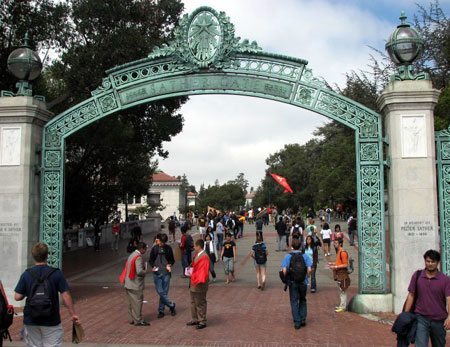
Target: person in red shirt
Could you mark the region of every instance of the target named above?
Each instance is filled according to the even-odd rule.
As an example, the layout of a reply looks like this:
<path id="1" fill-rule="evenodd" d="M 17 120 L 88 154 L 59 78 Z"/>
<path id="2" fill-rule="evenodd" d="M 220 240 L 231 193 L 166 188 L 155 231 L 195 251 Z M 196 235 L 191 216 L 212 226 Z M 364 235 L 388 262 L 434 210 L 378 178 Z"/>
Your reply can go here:
<path id="1" fill-rule="evenodd" d="M 195 241 L 194 248 L 194 258 L 192 262 L 192 272 L 190 280 L 191 313 L 192 320 L 187 323 L 188 326 L 196 326 L 196 329 L 202 329 L 206 327 L 206 319 L 207 305 L 206 296 L 208 288 L 210 260 L 208 255 L 204 250 L 204 242 L 201 238 Z"/>

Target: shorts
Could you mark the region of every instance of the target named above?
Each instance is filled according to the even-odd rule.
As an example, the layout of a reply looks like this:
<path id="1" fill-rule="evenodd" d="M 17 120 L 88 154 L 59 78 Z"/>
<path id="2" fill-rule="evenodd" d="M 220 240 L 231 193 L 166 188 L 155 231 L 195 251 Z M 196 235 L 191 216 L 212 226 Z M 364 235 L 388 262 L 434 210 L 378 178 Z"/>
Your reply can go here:
<path id="1" fill-rule="evenodd" d="M 268 263 L 260 264 L 256 263 L 256 261 L 254 261 L 254 265 L 256 269 L 259 267 L 261 267 L 266 268 L 266 264 Z"/>
<path id="2" fill-rule="evenodd" d="M 40 347 L 48 347 L 46 346 L 58 347 L 63 345 L 63 336 L 64 332 L 61 324 L 55 326 L 44 326 L 24 325 L 23 337 L 25 342 L 27 346 Z"/>
<path id="3" fill-rule="evenodd" d="M 232 258 L 223 257 L 223 261 L 224 269 L 225 274 L 227 275 L 231 272 L 232 274 L 234 271 L 234 259 Z"/>
<path id="4" fill-rule="evenodd" d="M 330 238 L 326 238 L 328 239 L 323 239 L 323 243 L 329 245 L 330 245 L 331 241 Z"/>

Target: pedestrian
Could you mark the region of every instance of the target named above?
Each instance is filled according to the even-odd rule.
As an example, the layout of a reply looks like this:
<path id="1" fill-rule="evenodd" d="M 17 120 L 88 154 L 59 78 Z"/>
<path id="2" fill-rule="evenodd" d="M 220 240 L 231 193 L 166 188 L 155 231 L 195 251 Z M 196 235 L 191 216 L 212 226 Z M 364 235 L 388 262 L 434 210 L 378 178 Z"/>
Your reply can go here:
<path id="1" fill-rule="evenodd" d="M 221 252 L 223 244 L 224 238 L 224 230 L 225 228 L 221 220 L 222 219 L 218 219 L 215 228 L 216 243 L 217 251 Z M 213 230 L 212 227 L 211 230 Z"/>
<path id="2" fill-rule="evenodd" d="M 444 347 L 446 344 L 446 330 L 450 330 L 450 278 L 438 270 L 438 267 L 441 257 L 439 252 L 435 250 L 427 250 L 424 255 L 425 269 L 416 271 L 411 278 L 408 290 L 408 295 L 405 303 L 404 312 L 414 312 L 416 316 L 417 327 L 415 341 L 415 346 L 420 347 L 427 347 L 430 339 L 433 347 Z"/>
<path id="3" fill-rule="evenodd" d="M 257 238 L 259 234 L 263 240 L 263 222 L 261 218 L 262 217 L 257 217 L 255 224 L 256 232 L 256 236 Z"/>
<path id="4" fill-rule="evenodd" d="M 318 247 L 313 238 L 310 234 L 306 238 L 304 253 L 308 255 L 311 258 L 312 262 L 311 272 L 310 276 L 311 280 L 311 293 L 315 293 L 317 289 L 316 280 L 316 273 L 318 262 Z"/>
<path id="5" fill-rule="evenodd" d="M 237 237 L 237 238 L 241 238 L 243 237 L 243 233 L 245 221 L 246 219 L 244 215 L 240 215 L 237 221 L 238 230 Z"/>
<path id="6" fill-rule="evenodd" d="M 326 224 L 327 222 L 330 226 L 331 222 L 331 218 L 332 210 L 330 208 L 326 208 L 325 213 L 326 211 Z"/>
<path id="7" fill-rule="evenodd" d="M 142 230 L 140 226 L 136 226 L 132 228 L 131 233 L 131 237 L 138 241 L 138 242 L 141 241 L 142 234 Z"/>
<path id="8" fill-rule="evenodd" d="M 312 259 L 307 255 L 302 253 L 300 249 L 301 247 L 301 243 L 299 239 L 292 239 L 292 245 L 293 251 L 285 256 L 281 264 L 282 272 L 286 280 L 285 281 L 288 286 L 291 308 L 295 329 L 300 329 L 301 327 L 306 325 L 307 311 L 307 303 L 306 298 L 308 279 L 307 275 L 311 274 Z"/>
<path id="9" fill-rule="evenodd" d="M 280 216 L 278 221 L 275 226 L 275 228 L 277 232 L 277 250 L 275 251 L 285 251 L 286 249 L 286 236 L 287 226 L 285 222 L 284 221 L 282 216 Z"/>
<path id="10" fill-rule="evenodd" d="M 182 277 L 186 278 L 185 271 L 185 269 L 189 266 L 190 266 L 192 259 L 192 254 L 194 243 L 192 236 L 187 233 L 187 229 L 184 225 L 181 229 L 182 234 L 179 247 L 180 247 L 182 258 L 182 266 L 183 272 L 181 276 Z"/>
<path id="11" fill-rule="evenodd" d="M 175 242 L 176 224 L 175 216 L 170 216 L 170 219 L 168 225 L 169 234 L 172 236 L 172 240 L 174 244 Z"/>
<path id="12" fill-rule="evenodd" d="M 225 241 L 223 245 L 221 252 L 221 258 L 223 263 L 224 269 L 225 274 L 227 278 L 226 281 L 227 285 L 235 280 L 234 271 L 234 264 L 236 260 L 237 252 L 236 244 L 232 239 L 232 233 L 227 232 Z"/>
<path id="13" fill-rule="evenodd" d="M 337 283 L 339 288 L 340 304 L 335 307 L 335 312 L 339 313 L 346 311 L 347 303 L 347 295 L 346 291 L 350 285 L 350 278 L 348 272 L 348 259 L 349 261 L 348 253 L 343 248 L 343 240 L 337 238 L 333 241 L 335 247 L 337 251 L 336 258 L 335 262 L 328 263 L 329 267 L 333 270 L 333 278 Z"/>
<path id="14" fill-rule="evenodd" d="M 264 290 L 265 286 L 266 278 L 266 266 L 268 254 L 267 247 L 260 236 L 257 236 L 255 244 L 252 247 L 251 256 L 254 260 L 254 264 L 256 272 L 257 284 L 258 289 Z"/>
<path id="15" fill-rule="evenodd" d="M 321 231 L 320 232 L 322 239 L 323 246 L 324 256 L 330 256 L 330 254 L 331 236 L 332 232 L 330 228 L 328 222 L 324 223 Z"/>
<path id="16" fill-rule="evenodd" d="M 147 270 L 142 256 L 147 252 L 147 245 L 143 242 L 139 242 L 137 245 L 137 249 L 128 257 L 127 261 L 120 277 L 120 282 L 124 285 L 126 296 L 128 303 L 128 311 L 129 323 L 138 326 L 147 326 L 151 324 L 144 320 L 142 316 L 142 311 L 144 286 L 144 281 Z"/>
<path id="17" fill-rule="evenodd" d="M 47 263 L 48 255 L 48 246 L 44 243 L 38 242 L 32 247 L 31 254 L 34 260 L 35 265 L 23 272 L 15 288 L 14 300 L 19 301 L 27 298 L 23 312 L 23 338 L 27 346 L 62 346 L 64 332 L 61 323 L 59 304 L 59 292 L 74 324 L 80 324 L 79 318 L 75 311 L 72 298 L 69 290 L 69 286 L 60 269 L 49 267 Z M 42 301 L 39 299 L 49 300 L 50 302 L 48 309 L 42 308 Z M 47 284 L 51 290 L 43 291 Z M 4 339 L 1 335 L 0 339 Z"/>
<path id="18" fill-rule="evenodd" d="M 151 250 L 149 260 L 149 264 L 152 270 L 155 287 L 156 291 L 159 296 L 158 314 L 157 318 L 163 318 L 165 315 L 165 307 L 168 307 L 172 316 L 176 316 L 176 304 L 169 299 L 168 295 L 172 271 L 172 268 L 175 262 L 172 249 L 168 244 L 167 246 L 168 236 L 164 233 L 162 233 L 157 235 L 156 243 Z"/>
<path id="19" fill-rule="evenodd" d="M 290 229 L 291 241 L 292 239 L 291 244 L 294 239 L 298 239 L 302 245 L 303 243 L 303 231 L 302 222 L 300 218 L 298 216 L 295 221 L 292 224 L 291 231 Z"/>
<path id="20" fill-rule="evenodd" d="M 102 235 L 102 233 L 100 223 L 97 219 L 94 224 L 94 250 L 96 251 L 100 251 L 100 243 Z"/>
<path id="21" fill-rule="evenodd" d="M 115 251 L 118 251 L 121 228 L 120 223 L 118 219 L 115 219 L 112 226 L 112 234 L 113 236 L 111 245 L 111 249 Z"/>
<path id="22" fill-rule="evenodd" d="M 210 259 L 210 272 L 213 278 L 213 282 L 215 282 L 216 278 L 216 274 L 214 268 L 215 263 L 218 259 L 217 254 L 217 250 L 214 239 L 210 233 L 207 233 L 205 237 L 205 243 L 204 247 L 205 251 L 209 257 Z"/>
<path id="23" fill-rule="evenodd" d="M 199 219 L 198 220 L 198 225 L 199 233 L 203 239 L 206 232 L 206 228 L 207 222 L 206 218 L 204 214 L 201 214 Z"/>
<path id="24" fill-rule="evenodd" d="M 333 241 L 337 239 L 343 242 L 344 236 L 343 231 L 342 233 L 341 228 L 339 224 L 336 224 L 334 228 L 334 231 L 331 236 Z M 338 250 L 335 246 L 335 248 L 336 254 Z"/>
<path id="25" fill-rule="evenodd" d="M 206 324 L 207 320 L 206 316 L 207 310 L 207 303 L 206 296 L 208 288 L 210 259 L 209 258 L 204 250 L 204 242 L 201 238 L 195 241 L 194 248 L 194 258 L 192 262 L 192 272 L 190 280 L 191 313 L 191 320 L 186 324 L 189 326 L 196 326 L 196 329 L 201 329 L 206 328 Z"/>
<path id="26" fill-rule="evenodd" d="M 347 225 L 348 223 L 348 232 L 350 244 L 350 246 L 353 246 L 354 244 L 355 237 L 357 233 L 357 222 L 356 215 L 357 214 L 353 213 L 348 220 Z"/>

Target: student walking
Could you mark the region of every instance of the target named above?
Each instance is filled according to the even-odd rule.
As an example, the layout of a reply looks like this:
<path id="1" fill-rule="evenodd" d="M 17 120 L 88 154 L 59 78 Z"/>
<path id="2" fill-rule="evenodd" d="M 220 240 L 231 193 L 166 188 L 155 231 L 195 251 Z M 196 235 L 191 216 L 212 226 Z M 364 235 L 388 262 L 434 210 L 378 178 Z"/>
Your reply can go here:
<path id="1" fill-rule="evenodd" d="M 75 311 L 72 298 L 70 294 L 68 284 L 62 273 L 59 269 L 48 266 L 47 262 L 49 250 L 46 244 L 39 242 L 32 247 L 31 254 L 35 262 L 34 266 L 24 272 L 21 276 L 16 286 L 14 297 L 15 301 L 20 301 L 27 297 L 23 313 L 24 335 L 23 333 L 24 340 L 27 346 L 54 346 L 61 347 L 63 344 L 63 338 L 64 332 L 61 323 L 59 304 L 59 297 L 58 293 L 61 293 L 61 298 L 68 310 L 72 321 L 76 324 L 80 323 L 79 318 Z M 41 303 L 39 297 L 36 301 L 36 295 L 39 288 L 43 289 L 43 284 L 39 285 L 39 280 L 55 289 L 47 292 L 47 297 L 51 302 L 52 310 L 49 312 L 43 312 L 41 306 L 35 305 Z M 2 340 L 4 336 L 0 336 Z"/>
<path id="2" fill-rule="evenodd" d="M 404 309 L 405 312 L 414 312 L 416 316 L 417 327 L 415 341 L 415 346 L 420 347 L 427 347 L 430 339 L 433 347 L 444 347 L 446 344 L 446 330 L 450 330 L 450 278 L 438 270 L 438 266 L 441 258 L 440 253 L 434 250 L 428 250 L 424 255 L 425 269 L 416 271 L 411 278 L 408 290 L 408 294 Z"/>
<path id="3" fill-rule="evenodd" d="M 324 256 L 330 256 L 330 254 L 331 236 L 332 232 L 330 228 L 328 222 L 324 223 L 321 231 L 320 232 L 322 238 L 322 242 L 323 246 Z"/>
<path id="4" fill-rule="evenodd" d="M 255 244 L 252 247 L 251 256 L 254 260 L 255 270 L 256 270 L 257 286 L 258 289 L 264 290 L 265 286 L 266 278 L 266 266 L 268 254 L 267 248 L 261 237 L 257 236 Z"/>
<path id="5" fill-rule="evenodd" d="M 275 226 L 276 232 L 277 230 L 277 250 L 275 251 L 285 251 L 286 249 L 286 238 L 287 226 L 285 222 L 284 221 L 282 216 L 280 216 L 278 221 Z"/>
<path id="6" fill-rule="evenodd" d="M 112 240 L 111 245 L 111 249 L 115 251 L 118 251 L 119 243 L 121 228 L 120 223 L 118 219 L 115 219 L 111 229 L 113 237 Z"/>
<path id="7" fill-rule="evenodd" d="M 304 249 L 304 253 L 306 254 L 311 258 L 312 262 L 310 278 L 311 280 L 311 293 L 315 293 L 317 289 L 316 282 L 316 273 L 318 262 L 318 248 L 314 241 L 312 236 L 308 235 L 306 238 L 305 248 Z"/>
<path id="8" fill-rule="evenodd" d="M 157 234 L 156 243 L 152 248 L 150 253 L 149 264 L 152 270 L 156 293 L 159 295 L 158 318 L 163 318 L 165 314 L 164 310 L 166 306 L 168 307 L 172 316 L 176 315 L 175 303 L 171 301 L 168 296 L 172 271 L 172 267 L 175 262 L 172 249 L 171 247 L 167 245 L 168 237 L 165 233 Z"/>
<path id="9" fill-rule="evenodd" d="M 227 285 L 235 280 L 234 271 L 234 264 L 236 260 L 237 252 L 236 244 L 232 239 L 232 234 L 227 232 L 226 236 L 226 240 L 223 245 L 221 253 L 221 258 L 223 263 L 224 269 L 225 274 L 227 278 L 226 281 Z"/>
<path id="10" fill-rule="evenodd" d="M 210 259 L 210 266 L 209 270 L 213 278 L 213 282 L 215 282 L 216 278 L 216 274 L 214 268 L 215 263 L 218 259 L 216 246 L 211 234 L 209 233 L 208 232 L 205 236 L 204 250 L 209 257 Z"/>
<path id="11" fill-rule="evenodd" d="M 282 271 L 285 281 L 289 288 L 289 292 L 291 308 L 295 329 L 300 329 L 301 327 L 306 325 L 307 309 L 307 304 L 306 297 L 308 280 L 307 275 L 311 273 L 312 261 L 308 255 L 300 253 L 301 243 L 299 239 L 292 239 L 292 245 L 293 251 L 285 256 L 281 264 Z"/>

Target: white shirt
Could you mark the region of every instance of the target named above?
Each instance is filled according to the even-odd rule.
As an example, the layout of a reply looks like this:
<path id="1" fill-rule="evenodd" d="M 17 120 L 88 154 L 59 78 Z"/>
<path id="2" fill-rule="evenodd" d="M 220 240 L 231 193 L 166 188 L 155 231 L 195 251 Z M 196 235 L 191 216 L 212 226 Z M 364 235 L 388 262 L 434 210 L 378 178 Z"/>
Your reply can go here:
<path id="1" fill-rule="evenodd" d="M 331 229 L 323 229 L 319 232 L 322 234 L 323 239 L 330 239 L 331 237 L 331 233 L 332 233 Z"/>

